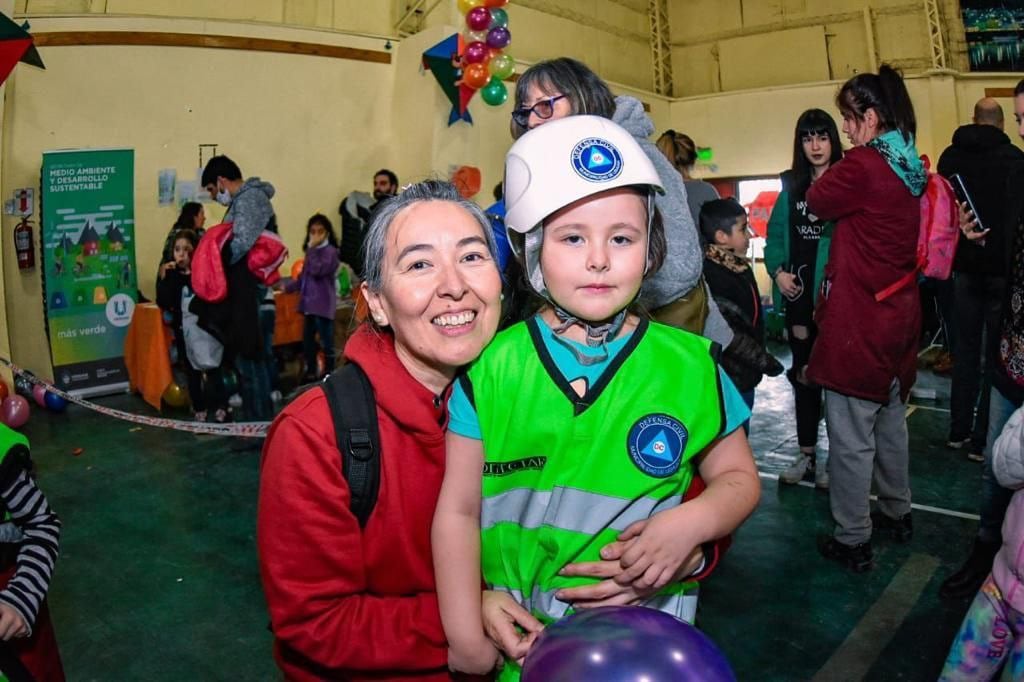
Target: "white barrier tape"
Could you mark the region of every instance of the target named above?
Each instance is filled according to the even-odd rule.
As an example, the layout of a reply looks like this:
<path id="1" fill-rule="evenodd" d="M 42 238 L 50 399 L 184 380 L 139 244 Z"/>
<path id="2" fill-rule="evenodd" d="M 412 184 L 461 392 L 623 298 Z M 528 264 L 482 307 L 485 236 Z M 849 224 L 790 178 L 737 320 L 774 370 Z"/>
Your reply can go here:
<path id="1" fill-rule="evenodd" d="M 208 423 L 142 416 L 106 407 L 74 396 L 58 388 L 19 368 L 5 358 L 0 357 L 0 364 L 6 366 L 16 375 L 34 384 L 42 386 L 47 392 L 51 392 L 69 402 L 79 405 L 95 412 L 133 423 L 160 428 L 167 428 L 180 431 L 214 435 L 256 438 L 265 437 L 271 422 Z"/>

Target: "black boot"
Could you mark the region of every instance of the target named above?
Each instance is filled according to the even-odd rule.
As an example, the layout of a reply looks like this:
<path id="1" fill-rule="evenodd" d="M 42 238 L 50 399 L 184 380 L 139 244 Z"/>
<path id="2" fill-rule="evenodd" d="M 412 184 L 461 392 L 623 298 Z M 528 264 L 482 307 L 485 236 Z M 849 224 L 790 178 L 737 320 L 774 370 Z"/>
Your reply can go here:
<path id="1" fill-rule="evenodd" d="M 995 543 L 985 542 L 976 538 L 969 556 L 961 568 L 944 581 L 939 589 L 940 596 L 947 598 L 960 598 L 973 596 L 991 571 L 994 558 L 1002 543 Z"/>
<path id="2" fill-rule="evenodd" d="M 880 511 L 876 511 L 871 514 L 872 525 L 875 530 L 889 530 L 894 541 L 902 544 L 910 541 L 913 536 L 913 528 L 911 515 L 910 511 L 898 518 L 893 518 L 886 515 Z"/>
<path id="3" fill-rule="evenodd" d="M 837 541 L 834 537 L 822 535 L 818 539 L 818 549 L 820 554 L 827 559 L 836 561 L 855 573 L 862 573 L 873 569 L 873 554 L 870 541 L 852 546 Z"/>

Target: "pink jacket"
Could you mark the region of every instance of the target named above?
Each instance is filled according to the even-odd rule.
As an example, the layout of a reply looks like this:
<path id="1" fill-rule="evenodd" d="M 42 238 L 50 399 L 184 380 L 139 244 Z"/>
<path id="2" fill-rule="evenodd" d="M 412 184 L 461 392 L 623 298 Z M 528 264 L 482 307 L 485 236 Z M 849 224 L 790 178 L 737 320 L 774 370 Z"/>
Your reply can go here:
<path id="1" fill-rule="evenodd" d="M 1024 407 L 1014 412 L 993 447 L 993 470 L 1000 485 L 1016 490 L 1007 509 L 1002 528 L 1002 546 L 996 556 L 993 565 L 993 577 L 1006 602 L 1017 611 L 1024 612 Z"/>
<path id="2" fill-rule="evenodd" d="M 195 251 L 192 263 L 192 288 L 201 299 L 213 303 L 222 302 L 227 296 L 227 286 L 222 257 L 222 249 L 232 234 L 232 223 L 222 223 L 207 230 Z M 272 285 L 279 280 L 278 269 L 288 256 L 288 251 L 279 235 L 265 229 L 245 256 L 249 271 L 262 283 L 268 286 Z"/>

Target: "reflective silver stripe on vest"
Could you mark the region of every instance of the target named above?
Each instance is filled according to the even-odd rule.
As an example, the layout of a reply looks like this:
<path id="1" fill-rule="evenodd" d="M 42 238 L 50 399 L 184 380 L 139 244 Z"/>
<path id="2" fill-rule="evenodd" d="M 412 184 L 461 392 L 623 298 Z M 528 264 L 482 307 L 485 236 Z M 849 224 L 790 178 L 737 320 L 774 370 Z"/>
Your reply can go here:
<path id="1" fill-rule="evenodd" d="M 481 530 L 486 530 L 502 523 L 514 523 L 525 529 L 535 529 L 541 526 L 592 535 L 607 529 L 622 531 L 636 521 L 647 519 L 658 512 L 681 505 L 682 495 L 674 495 L 661 500 L 649 497 L 634 499 L 618 498 L 566 487 L 557 487 L 550 491 L 539 491 L 529 488 L 519 488 L 482 499 Z"/>
<path id="2" fill-rule="evenodd" d="M 539 587 L 534 589 L 530 601 L 525 601 L 520 591 L 506 588 L 501 586 L 491 586 L 494 590 L 504 592 L 508 594 L 525 608 L 535 614 L 540 614 L 554 621 L 563 618 L 571 607 L 568 603 L 558 600 L 554 594 L 559 590 L 542 591 Z M 666 594 L 659 594 L 641 603 L 643 606 L 661 611 L 692 624 L 695 616 L 698 598 L 698 591 L 695 586 L 688 593 Z"/>

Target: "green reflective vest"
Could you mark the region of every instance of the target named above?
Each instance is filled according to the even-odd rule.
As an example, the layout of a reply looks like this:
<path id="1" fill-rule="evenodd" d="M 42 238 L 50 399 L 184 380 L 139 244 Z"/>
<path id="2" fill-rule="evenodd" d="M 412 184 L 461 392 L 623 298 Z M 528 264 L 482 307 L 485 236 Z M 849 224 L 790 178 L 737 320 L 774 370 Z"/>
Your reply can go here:
<path id="1" fill-rule="evenodd" d="M 482 487 L 481 556 L 483 578 L 490 587 L 508 592 L 545 623 L 564 616 L 570 607 L 553 596 L 559 589 L 596 582 L 592 579 L 559 577 L 556 572 L 571 562 L 599 561 L 599 550 L 632 523 L 679 504 L 694 474 L 693 458 L 722 433 L 725 419 L 719 375 L 709 340 L 671 327 L 643 321 L 600 379 L 581 397 L 574 392 L 549 355 L 540 334 L 536 317 L 500 333 L 461 381 L 475 407 L 480 423 L 485 459 Z M 681 594 L 688 585 L 673 583 L 647 605 L 681 616 Z"/>

